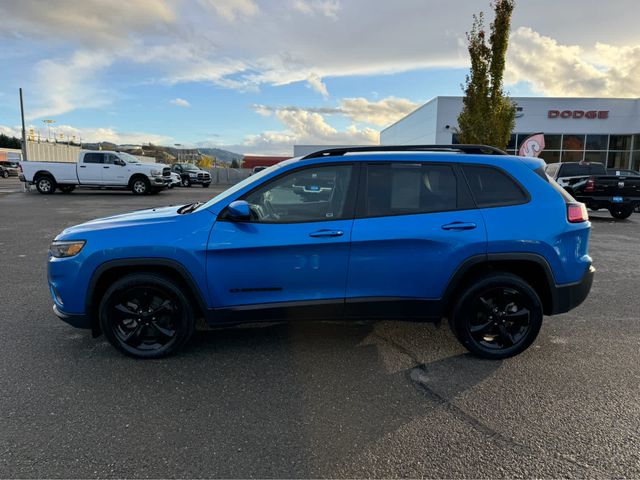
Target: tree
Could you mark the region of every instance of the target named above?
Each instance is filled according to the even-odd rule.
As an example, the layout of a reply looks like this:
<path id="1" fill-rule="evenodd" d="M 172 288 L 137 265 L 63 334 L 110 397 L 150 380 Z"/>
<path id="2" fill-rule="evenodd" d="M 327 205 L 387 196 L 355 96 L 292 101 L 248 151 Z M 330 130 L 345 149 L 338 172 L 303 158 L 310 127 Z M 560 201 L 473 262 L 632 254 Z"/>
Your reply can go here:
<path id="1" fill-rule="evenodd" d="M 198 167 L 204 169 L 212 169 L 215 161 L 215 157 L 213 157 L 206 155 L 202 155 L 199 161 L 198 162 Z"/>
<path id="2" fill-rule="evenodd" d="M 240 168 L 239 163 L 237 159 L 233 159 L 230 166 L 232 168 Z"/>
<path id="3" fill-rule="evenodd" d="M 515 125 L 515 105 L 503 90 L 503 78 L 510 28 L 511 17 L 516 0 L 495 0 L 492 4 L 496 17 L 490 26 L 490 35 L 487 42 L 484 24 L 484 16 L 482 12 L 474 16 L 471 31 L 467 32 L 468 48 L 471 64 L 470 72 L 466 79 L 464 90 L 463 109 L 458 118 L 458 133 L 460 143 L 483 144 L 505 149 Z"/>
<path id="4" fill-rule="evenodd" d="M 0 146 L 1 148 L 5 148 L 20 149 L 21 147 L 21 141 L 19 138 L 13 137 L 9 137 L 8 135 L 4 134 L 0 134 Z"/>

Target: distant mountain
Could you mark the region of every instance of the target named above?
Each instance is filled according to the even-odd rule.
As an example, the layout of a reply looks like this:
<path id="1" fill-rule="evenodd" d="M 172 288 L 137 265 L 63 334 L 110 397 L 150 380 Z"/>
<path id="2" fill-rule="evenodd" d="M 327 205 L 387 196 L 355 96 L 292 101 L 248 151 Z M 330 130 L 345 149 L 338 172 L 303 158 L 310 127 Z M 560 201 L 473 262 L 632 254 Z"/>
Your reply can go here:
<path id="1" fill-rule="evenodd" d="M 231 164 L 235 160 L 239 163 L 243 160 L 243 155 L 226 150 L 217 148 L 198 148 L 197 150 L 201 153 L 205 155 L 213 156 L 219 161 Z"/>

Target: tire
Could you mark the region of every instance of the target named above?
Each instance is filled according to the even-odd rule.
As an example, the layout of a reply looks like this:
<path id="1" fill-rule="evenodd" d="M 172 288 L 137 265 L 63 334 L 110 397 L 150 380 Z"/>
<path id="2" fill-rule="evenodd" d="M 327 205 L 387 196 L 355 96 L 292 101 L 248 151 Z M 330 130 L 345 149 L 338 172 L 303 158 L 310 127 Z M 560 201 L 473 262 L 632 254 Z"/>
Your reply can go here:
<path id="1" fill-rule="evenodd" d="M 589 210 L 596 212 L 600 210 L 600 208 L 594 207 L 589 207 Z"/>
<path id="2" fill-rule="evenodd" d="M 204 188 L 209 188 L 210 184 L 211 183 L 203 183 L 202 186 Z"/>
<path id="3" fill-rule="evenodd" d="M 55 180 L 52 176 L 48 175 L 41 175 L 35 180 L 36 187 L 39 193 L 44 194 L 53 194 L 57 187 Z"/>
<path id="4" fill-rule="evenodd" d="M 539 332 L 543 317 L 543 307 L 539 297 L 534 289 L 520 277 L 507 273 L 493 273 L 478 278 L 462 292 L 450 318 L 450 325 L 458 340 L 473 354 L 486 359 L 504 359 L 521 353 L 533 343 Z"/>
<path id="5" fill-rule="evenodd" d="M 182 186 L 185 187 L 191 187 L 192 185 L 191 180 L 187 177 L 182 179 Z"/>
<path id="6" fill-rule="evenodd" d="M 144 195 L 150 192 L 150 184 L 148 179 L 141 177 L 137 177 L 131 180 L 131 190 L 133 194 L 138 195 Z"/>
<path id="7" fill-rule="evenodd" d="M 119 351 L 129 356 L 144 359 L 162 358 L 177 352 L 189 341 L 195 329 L 195 318 L 191 303 L 180 287 L 168 277 L 151 273 L 127 275 L 114 282 L 102 297 L 99 308 L 99 321 L 101 329 L 110 343 Z"/>
<path id="8" fill-rule="evenodd" d="M 62 193 L 67 194 L 73 192 L 75 189 L 75 185 L 64 185 L 59 187 Z"/>
<path id="9" fill-rule="evenodd" d="M 8 178 L 9 176 L 9 172 L 7 170 L 3 170 L 1 173 L 2 177 L 4 178 Z"/>
<path id="10" fill-rule="evenodd" d="M 612 216 L 617 219 L 625 219 L 629 217 L 633 212 L 635 208 L 631 205 L 623 205 L 615 207 L 609 207 L 609 211 Z"/>

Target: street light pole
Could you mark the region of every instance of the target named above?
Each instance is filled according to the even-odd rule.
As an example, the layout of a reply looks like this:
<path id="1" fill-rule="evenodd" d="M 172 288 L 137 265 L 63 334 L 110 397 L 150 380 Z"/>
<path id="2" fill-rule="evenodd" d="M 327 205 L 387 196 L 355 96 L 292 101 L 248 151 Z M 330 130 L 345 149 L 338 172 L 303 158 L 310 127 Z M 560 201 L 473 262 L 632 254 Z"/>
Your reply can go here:
<path id="1" fill-rule="evenodd" d="M 20 104 L 21 113 L 22 133 L 22 157 L 23 161 L 28 161 L 27 154 L 26 132 L 25 125 L 23 98 L 22 88 L 19 88 Z"/>

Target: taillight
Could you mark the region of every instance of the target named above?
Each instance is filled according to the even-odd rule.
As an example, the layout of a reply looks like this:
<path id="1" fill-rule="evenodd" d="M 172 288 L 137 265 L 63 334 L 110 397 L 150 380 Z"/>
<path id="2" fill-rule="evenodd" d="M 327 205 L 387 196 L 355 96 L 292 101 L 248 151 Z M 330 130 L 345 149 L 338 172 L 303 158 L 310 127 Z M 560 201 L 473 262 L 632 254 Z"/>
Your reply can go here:
<path id="1" fill-rule="evenodd" d="M 568 203 L 567 206 L 567 218 L 568 222 L 573 223 L 578 223 L 585 222 L 589 219 L 587 210 L 585 204 L 581 203 Z"/>
<path id="2" fill-rule="evenodd" d="M 584 191 L 587 192 L 593 192 L 595 189 L 595 182 L 593 178 L 589 178 L 586 183 Z"/>

